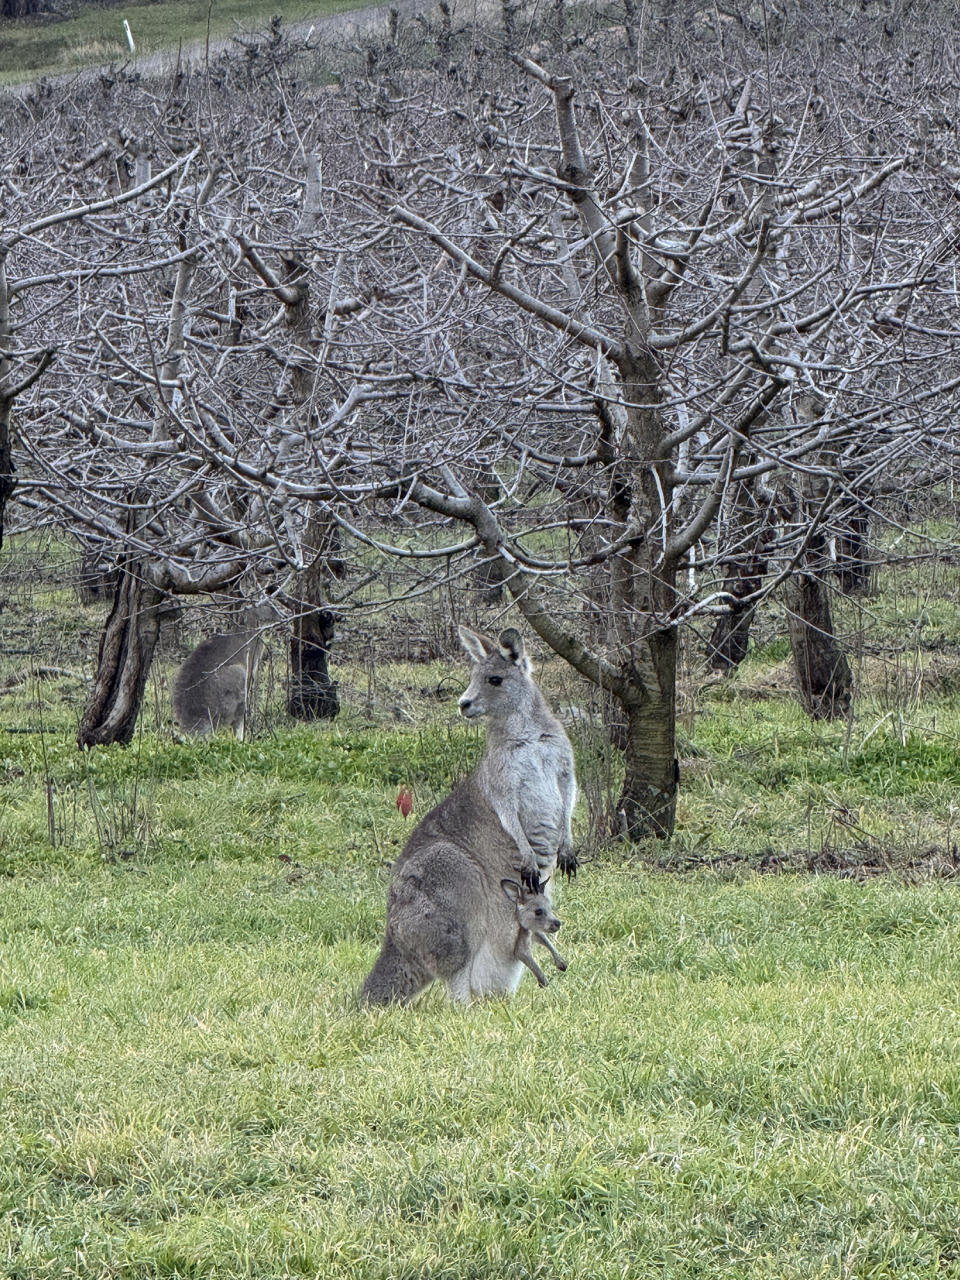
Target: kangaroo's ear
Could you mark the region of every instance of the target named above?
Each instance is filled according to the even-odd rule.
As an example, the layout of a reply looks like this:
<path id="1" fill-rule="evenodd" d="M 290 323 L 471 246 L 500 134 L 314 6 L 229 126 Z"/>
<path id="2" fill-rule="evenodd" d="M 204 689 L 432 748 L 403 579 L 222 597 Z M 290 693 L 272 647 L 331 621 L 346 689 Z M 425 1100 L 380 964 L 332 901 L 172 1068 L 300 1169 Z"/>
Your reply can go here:
<path id="1" fill-rule="evenodd" d="M 494 642 L 480 633 L 475 632 L 461 624 L 458 628 L 459 639 L 464 648 L 473 661 L 478 663 L 484 661 L 489 654 L 495 647 Z"/>
<path id="2" fill-rule="evenodd" d="M 529 660 L 526 656 L 523 638 L 518 630 L 514 628 L 508 628 L 501 633 L 499 640 L 499 649 L 502 656 L 516 665 L 525 672 L 529 672 L 530 668 Z"/>
<path id="3" fill-rule="evenodd" d="M 501 882 L 501 887 L 506 897 L 515 903 L 520 903 L 523 891 L 521 885 L 516 881 L 504 878 Z"/>

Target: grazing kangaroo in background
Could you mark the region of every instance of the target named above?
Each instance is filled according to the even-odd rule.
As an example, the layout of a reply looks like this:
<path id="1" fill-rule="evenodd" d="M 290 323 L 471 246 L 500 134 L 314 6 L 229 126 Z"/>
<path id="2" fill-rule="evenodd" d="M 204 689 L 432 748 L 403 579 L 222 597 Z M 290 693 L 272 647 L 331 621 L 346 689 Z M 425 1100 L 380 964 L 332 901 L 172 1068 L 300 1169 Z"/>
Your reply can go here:
<path id="1" fill-rule="evenodd" d="M 238 739 L 243 740 L 252 686 L 263 648 L 263 641 L 260 628 L 275 616 L 268 605 L 247 608 L 243 615 L 243 628 L 233 632 L 217 634 L 198 645 L 179 668 L 173 688 L 173 704 L 176 720 L 183 730 L 205 736 L 223 726 L 232 727 Z"/>
<path id="2" fill-rule="evenodd" d="M 372 1004 L 408 1003 L 438 976 L 454 1000 L 466 1002 L 473 996 L 513 993 L 526 966 L 545 982 L 530 952 L 530 934 L 549 947 L 560 969 L 567 967 L 545 938 L 560 926 L 540 885 L 557 864 L 571 875 L 575 867 L 569 823 L 575 795 L 572 748 L 531 678 L 520 634 L 511 628 L 502 634 L 499 645 L 462 627 L 461 640 L 477 664 L 470 684 L 459 705 L 467 718 L 486 714 L 491 719 L 486 752 L 479 766 L 418 824 L 394 866 L 387 902 L 386 934 L 378 959 L 362 987 L 361 998 Z M 508 889 L 520 879 L 527 881 L 529 894 Z"/>

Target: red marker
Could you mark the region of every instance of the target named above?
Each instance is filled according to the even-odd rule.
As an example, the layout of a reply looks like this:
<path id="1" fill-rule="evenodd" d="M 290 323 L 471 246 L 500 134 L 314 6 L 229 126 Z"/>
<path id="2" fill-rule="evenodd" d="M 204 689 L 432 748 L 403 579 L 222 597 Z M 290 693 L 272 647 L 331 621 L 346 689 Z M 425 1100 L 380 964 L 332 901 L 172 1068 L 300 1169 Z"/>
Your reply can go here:
<path id="1" fill-rule="evenodd" d="M 401 787 L 396 802 L 396 806 L 405 819 L 408 817 L 413 807 L 413 799 L 411 791 L 406 787 Z"/>

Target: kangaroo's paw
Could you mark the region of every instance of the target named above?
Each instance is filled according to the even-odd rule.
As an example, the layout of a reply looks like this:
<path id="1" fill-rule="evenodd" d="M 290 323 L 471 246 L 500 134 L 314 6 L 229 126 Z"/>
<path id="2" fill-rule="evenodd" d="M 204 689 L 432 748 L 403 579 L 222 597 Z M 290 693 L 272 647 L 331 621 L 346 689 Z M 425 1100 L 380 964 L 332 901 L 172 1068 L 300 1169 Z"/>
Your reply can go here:
<path id="1" fill-rule="evenodd" d="M 522 884 L 527 891 L 533 894 L 538 894 L 542 892 L 542 884 L 538 868 L 536 863 L 530 864 L 528 863 L 520 869 L 520 876 Z"/>
<path id="2" fill-rule="evenodd" d="M 571 879 L 576 875 L 578 866 L 577 858 L 571 849 L 561 849 L 558 854 L 557 865 L 560 873 Z"/>

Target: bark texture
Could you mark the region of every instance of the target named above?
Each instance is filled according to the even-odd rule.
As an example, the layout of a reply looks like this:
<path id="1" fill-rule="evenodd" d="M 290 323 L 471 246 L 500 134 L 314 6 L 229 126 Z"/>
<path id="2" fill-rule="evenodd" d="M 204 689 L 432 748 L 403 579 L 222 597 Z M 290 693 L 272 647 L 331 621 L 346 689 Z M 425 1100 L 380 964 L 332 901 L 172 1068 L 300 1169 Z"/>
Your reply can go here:
<path id="1" fill-rule="evenodd" d="M 869 513 L 861 505 L 845 514 L 837 541 L 836 558 L 841 587 L 845 595 L 866 595 L 873 589 L 875 566 L 871 559 L 869 539 Z"/>
<path id="2" fill-rule="evenodd" d="M 791 578 L 787 589 L 788 623 L 793 659 L 801 704 L 805 712 L 814 719 L 835 719 L 845 716 L 850 710 L 852 695 L 852 676 L 848 662 L 835 636 L 828 592 L 822 579 L 814 573 L 798 573 Z"/>
<path id="3" fill-rule="evenodd" d="M 78 734 L 78 746 L 85 747 L 114 743 L 128 745 L 133 738 L 147 677 L 158 637 L 164 593 L 148 584 L 143 575 L 143 564 L 134 560 L 124 564 L 119 573 L 112 607 L 100 640 L 97 676 L 82 717 Z"/>
<path id="4" fill-rule="evenodd" d="M 652 663 L 643 685 L 643 693 L 636 702 L 631 696 L 625 703 L 626 721 L 623 788 L 618 807 L 623 834 L 633 840 L 651 837 L 668 838 L 674 830 L 679 774 L 675 743 L 675 698 L 677 651 L 677 634 L 675 628 L 663 628 L 649 637 L 646 644 Z"/>
<path id="5" fill-rule="evenodd" d="M 337 684 L 330 679 L 328 668 L 328 653 L 334 634 L 335 616 L 329 609 L 309 609 L 300 614 L 295 622 L 290 644 L 291 680 L 288 712 L 292 717 L 303 720 L 332 719 L 338 714 L 340 707 Z"/>

